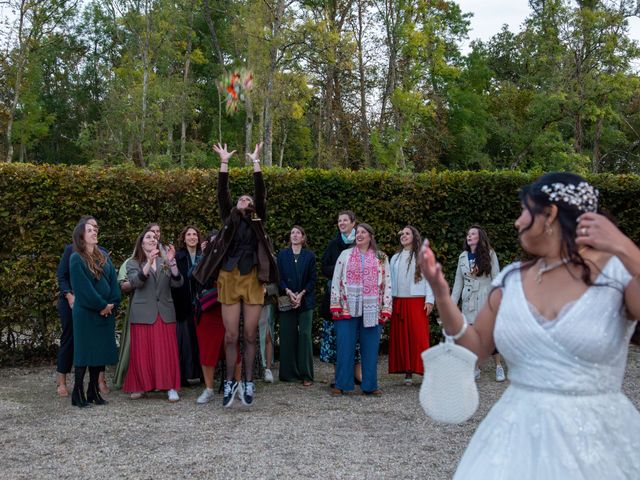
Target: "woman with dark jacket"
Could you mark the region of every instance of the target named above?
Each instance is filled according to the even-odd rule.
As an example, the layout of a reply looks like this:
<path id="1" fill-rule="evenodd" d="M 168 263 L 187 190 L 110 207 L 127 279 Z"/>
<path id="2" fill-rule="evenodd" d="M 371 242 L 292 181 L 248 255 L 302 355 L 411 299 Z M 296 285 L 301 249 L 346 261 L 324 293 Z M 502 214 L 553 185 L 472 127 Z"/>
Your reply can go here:
<path id="1" fill-rule="evenodd" d="M 321 315 L 323 319 L 320 354 L 320 361 L 327 363 L 336 364 L 336 335 L 333 318 L 329 308 L 330 302 L 330 298 L 331 284 L 337 259 L 343 251 L 355 245 L 356 220 L 355 213 L 349 210 L 345 210 L 338 213 L 338 233 L 329 243 L 321 259 L 321 269 L 322 273 L 328 280 L 323 299 L 321 309 Z M 358 385 L 362 378 L 359 343 L 356 344 L 354 371 L 354 380 Z"/>
<path id="2" fill-rule="evenodd" d="M 183 386 L 188 386 L 188 379 L 201 379 L 202 373 L 198 349 L 198 345 L 194 320 L 194 302 L 198 289 L 197 283 L 189 274 L 201 253 L 201 235 L 196 227 L 189 225 L 183 229 L 179 236 L 177 244 L 178 249 L 175 258 L 178 269 L 184 280 L 182 286 L 177 289 L 171 289 L 175 305 L 177 325 L 176 330 L 178 344 L 181 380 Z"/>
<path id="3" fill-rule="evenodd" d="M 116 272 L 109 258 L 97 245 L 98 229 L 87 221 L 81 221 L 75 228 L 73 234 L 73 246 L 74 252 L 69 259 L 70 281 L 75 297 L 72 310 L 73 320 L 73 357 L 75 369 L 75 381 L 72 397 L 72 406 L 84 407 L 92 402 L 98 405 L 107 403 L 101 397 L 98 384 L 99 373 L 106 364 L 116 364 L 118 355 L 115 339 L 115 312 L 120 300 L 120 293 Z M 83 390 L 83 380 L 88 367 L 90 379 L 86 397 Z"/>
<path id="4" fill-rule="evenodd" d="M 256 351 L 256 340 L 259 319 L 264 299 L 265 284 L 277 281 L 277 269 L 272 249 L 264 225 L 266 214 L 266 192 L 261 170 L 259 156 L 262 144 L 257 145 L 254 152 L 246 154 L 253 164 L 254 196 L 241 195 L 234 207 L 229 189 L 228 161 L 235 151 L 228 152 L 226 144 L 213 146 L 221 161 L 217 193 L 219 209 L 224 226 L 214 242 L 208 245 L 201 260 L 192 273 L 200 285 L 210 285 L 217 280 L 218 298 L 221 305 L 225 332 L 226 378 L 224 384 L 223 406 L 230 407 L 236 392 L 240 387 L 240 398 L 244 405 L 252 405 L 254 396 L 253 367 Z M 246 379 L 244 383 L 239 384 L 233 378 L 235 362 L 237 355 L 241 311 L 244 322 L 244 360 Z"/>
<path id="5" fill-rule="evenodd" d="M 280 362 L 279 377 L 281 381 L 302 381 L 304 386 L 311 386 L 314 378 L 313 371 L 312 331 L 313 310 L 315 306 L 315 298 L 314 289 L 317 278 L 316 269 L 316 261 L 314 253 L 304 247 L 306 243 L 306 235 L 302 227 L 294 224 L 290 233 L 290 247 L 282 250 L 278 253 L 277 262 L 280 279 L 280 289 L 289 297 L 292 309 L 280 312 Z"/>

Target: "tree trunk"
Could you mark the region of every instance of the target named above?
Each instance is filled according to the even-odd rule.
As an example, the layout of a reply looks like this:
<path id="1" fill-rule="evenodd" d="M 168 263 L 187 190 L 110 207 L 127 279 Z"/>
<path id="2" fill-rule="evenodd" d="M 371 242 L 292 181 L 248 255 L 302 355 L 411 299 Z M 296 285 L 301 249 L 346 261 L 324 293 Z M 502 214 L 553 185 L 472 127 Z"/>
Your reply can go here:
<path id="1" fill-rule="evenodd" d="M 283 167 L 283 160 L 286 143 L 288 134 L 288 128 L 285 126 L 283 134 L 283 138 L 281 143 L 279 157 L 279 167 Z"/>
<path id="2" fill-rule="evenodd" d="M 279 50 L 279 37 L 281 24 L 285 9 L 285 0 L 277 0 L 276 7 L 273 16 L 271 38 L 271 43 L 269 51 L 269 68 L 266 81 L 266 90 L 264 102 L 264 163 L 267 167 L 272 165 L 272 137 L 273 125 L 272 102 L 274 78 L 277 67 L 277 58 Z"/>
<path id="3" fill-rule="evenodd" d="M 185 57 L 185 62 L 183 80 L 183 87 L 181 103 L 181 125 L 180 148 L 180 165 L 184 167 L 184 161 L 186 145 L 186 117 L 185 108 L 187 102 L 186 97 L 188 89 L 188 84 L 190 68 L 190 62 L 192 47 L 193 19 L 194 21 L 194 6 L 191 2 L 191 12 L 189 18 L 189 24 L 188 37 Z"/>
<path id="4" fill-rule="evenodd" d="M 594 135 L 592 159 L 592 173 L 600 173 L 601 169 L 601 162 L 600 141 L 602 133 L 603 127 L 603 117 L 599 116 L 596 122 Z"/>
<path id="5" fill-rule="evenodd" d="M 205 15 L 204 15 L 210 34 L 211 41 L 217 56 L 218 61 L 224 73 L 225 67 L 224 58 L 212 18 L 212 14 L 209 2 L 208 0 L 203 0 L 204 11 Z"/>
<path id="6" fill-rule="evenodd" d="M 16 75 L 13 98 L 11 104 L 8 114 L 7 124 L 5 136 L 7 148 L 6 162 L 12 162 L 14 151 L 12 140 L 13 126 L 15 115 L 19 101 L 23 70 L 24 66 L 26 51 L 25 38 L 23 40 L 24 24 L 27 7 L 26 2 L 21 3 L 18 25 L 18 44 L 19 44 Z"/>
<path id="7" fill-rule="evenodd" d="M 363 56 L 363 39 L 364 35 L 363 22 L 363 0 L 358 0 L 358 21 L 357 44 L 358 60 L 359 82 L 360 96 L 361 134 L 364 162 L 364 167 L 369 167 L 371 162 L 370 155 L 370 146 L 369 131 L 367 115 L 366 90 L 366 84 L 364 63 Z"/>
<path id="8" fill-rule="evenodd" d="M 172 155 L 173 139 L 174 136 L 173 127 L 174 126 L 170 125 L 167 128 L 167 142 L 166 155 L 169 157 L 173 156 Z"/>
<path id="9" fill-rule="evenodd" d="M 144 4 L 145 26 L 145 31 L 144 44 L 142 53 L 143 65 L 143 83 L 141 104 L 140 130 L 137 141 L 137 153 L 136 164 L 140 167 L 146 167 L 147 165 L 144 157 L 143 144 L 145 133 L 148 104 L 149 72 L 150 35 L 150 15 L 147 0 Z"/>

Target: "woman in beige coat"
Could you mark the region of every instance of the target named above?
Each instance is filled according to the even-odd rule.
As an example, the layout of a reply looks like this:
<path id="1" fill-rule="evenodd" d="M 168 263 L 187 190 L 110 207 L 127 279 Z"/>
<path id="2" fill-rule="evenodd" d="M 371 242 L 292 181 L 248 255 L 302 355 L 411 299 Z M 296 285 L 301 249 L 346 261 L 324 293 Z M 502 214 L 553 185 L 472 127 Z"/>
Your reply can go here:
<path id="1" fill-rule="evenodd" d="M 479 225 L 472 225 L 468 230 L 463 247 L 464 251 L 459 256 L 455 280 L 451 296 L 455 305 L 462 299 L 461 311 L 469 324 L 473 324 L 478 313 L 484 305 L 492 288 L 491 282 L 499 273 L 500 269 L 496 253 L 491 247 L 486 233 Z M 505 373 L 501 363 L 499 354 L 496 349 L 493 356 L 496 364 L 496 381 L 501 382 L 506 379 Z M 480 369 L 476 368 L 475 377 L 479 379 Z"/>

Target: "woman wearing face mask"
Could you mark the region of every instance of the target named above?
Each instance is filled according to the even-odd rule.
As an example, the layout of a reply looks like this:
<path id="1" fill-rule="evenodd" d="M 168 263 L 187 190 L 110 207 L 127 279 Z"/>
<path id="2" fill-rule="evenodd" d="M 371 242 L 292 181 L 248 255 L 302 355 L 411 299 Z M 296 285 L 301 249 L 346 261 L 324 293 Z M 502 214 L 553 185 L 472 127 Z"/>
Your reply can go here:
<path id="1" fill-rule="evenodd" d="M 177 267 L 173 245 L 168 247 L 166 253 L 166 260 L 160 256 L 156 234 L 151 230 L 146 230 L 138 237 L 133 258 L 127 262 L 127 277 L 134 290 L 130 315 L 130 354 L 129 365 L 123 388 L 124 392 L 131 392 L 132 399 L 140 398 L 145 392 L 156 390 L 164 390 L 168 392 L 168 401 L 173 402 L 179 401 L 180 377 L 179 362 L 176 333 L 176 319 L 171 287 L 178 288 L 183 284 L 183 279 Z"/>
<path id="2" fill-rule="evenodd" d="M 621 390 L 628 354 L 629 340 L 640 317 L 640 249 L 605 217 L 598 213 L 599 192 L 577 174 L 550 172 L 520 191 L 522 210 L 515 222 L 521 247 L 528 253 L 528 260 L 508 265 L 495 280 L 488 299 L 471 326 L 452 300 L 441 267 L 427 241 L 420 254 L 421 270 L 433 289 L 445 332 L 483 360 L 498 347 L 510 366 L 510 385 L 476 430 L 458 466 L 454 479 L 530 480 L 539 479 L 640 479 L 640 413 Z"/>
<path id="3" fill-rule="evenodd" d="M 338 215 L 338 231 L 336 235 L 329 243 L 323 254 L 321 261 L 321 272 L 328 280 L 321 307 L 321 314 L 323 321 L 321 338 L 320 361 L 336 365 L 336 336 L 333 317 L 330 311 L 331 284 L 337 259 L 343 251 L 354 246 L 356 233 L 355 224 L 356 220 L 355 213 L 349 210 L 343 210 Z M 354 367 L 354 380 L 356 384 L 360 384 L 362 377 L 360 349 L 360 344 L 356 343 Z M 332 382 L 331 388 L 336 385 Z"/>
<path id="4" fill-rule="evenodd" d="M 417 262 L 422 242 L 420 234 L 413 226 L 408 225 L 400 231 L 400 242 L 401 250 L 393 256 L 390 263 L 393 305 L 389 338 L 389 373 L 405 373 L 404 383 L 408 386 L 412 385 L 412 373 L 422 375 L 424 371 L 421 353 L 429 347 L 429 315 L 434 305 L 434 297 L 430 286 L 422 276 Z"/>
<path id="5" fill-rule="evenodd" d="M 353 370 L 356 341 L 360 341 L 362 360 L 362 393 L 370 395 L 378 395 L 382 393 L 377 384 L 377 363 L 381 329 L 381 325 L 390 318 L 392 310 L 391 281 L 387 255 L 377 249 L 373 230 L 369 225 L 362 223 L 356 227 L 355 246 L 343 251 L 337 260 L 331 287 L 331 303 L 330 307 L 335 323 L 337 346 L 336 379 L 332 394 L 339 395 L 354 390 Z"/>
<path id="6" fill-rule="evenodd" d="M 118 355 L 115 339 L 115 310 L 120 301 L 120 294 L 116 272 L 108 256 L 98 246 L 98 229 L 88 220 L 83 220 L 75 228 L 73 234 L 73 252 L 69 261 L 71 287 L 75 297 L 72 310 L 73 320 L 73 357 L 75 369 L 75 381 L 72 397 L 72 406 L 84 407 L 91 403 L 102 405 L 107 402 L 100 395 L 98 383 L 99 372 L 104 369 L 104 364 L 116 364 Z M 89 383 L 86 398 L 83 389 L 83 381 L 87 367 L 89 371 Z"/>
<path id="7" fill-rule="evenodd" d="M 317 278 L 316 269 L 316 261 L 314 253 L 305 248 L 306 244 L 306 235 L 302 227 L 295 225 L 290 230 L 290 247 L 282 250 L 278 253 L 277 262 L 280 275 L 280 289 L 290 298 L 292 309 L 280 312 L 280 362 L 279 377 L 281 381 L 302 381 L 304 386 L 312 385 L 314 378 L 313 365 L 312 330 L 313 310 L 315 306 L 315 298 L 314 291 Z"/>
<path id="8" fill-rule="evenodd" d="M 478 313 L 486 301 L 492 288 L 491 282 L 500 272 L 497 256 L 491 247 L 486 232 L 479 225 L 472 225 L 468 230 L 463 246 L 464 250 L 459 257 L 454 285 L 451 295 L 453 302 L 457 304 L 462 297 L 462 311 L 469 323 L 473 324 Z M 493 355 L 496 366 L 496 381 L 501 382 L 506 379 L 504 369 L 501 363 L 499 354 L 496 350 Z M 480 375 L 480 370 L 476 367 L 476 380 Z"/>
<path id="9" fill-rule="evenodd" d="M 229 186 L 228 161 L 236 151 L 229 152 L 226 145 L 219 144 L 213 147 L 221 161 L 217 192 L 219 209 L 224 226 L 214 242 L 207 247 L 201 260 L 192 273 L 200 285 L 210 285 L 217 280 L 218 299 L 222 306 L 222 315 L 225 328 L 225 354 L 227 371 L 224 386 L 223 407 L 230 407 L 238 390 L 243 404 L 248 406 L 253 404 L 255 392 L 253 369 L 256 351 L 258 324 L 264 300 L 265 284 L 277 281 L 277 268 L 272 248 L 264 226 L 266 218 L 266 192 L 259 159 L 262 144 L 256 145 L 255 150 L 247 155 L 253 165 L 254 197 L 242 194 L 233 206 Z M 246 381 L 238 383 L 233 378 L 237 354 L 241 312 L 243 318 L 244 362 Z"/>

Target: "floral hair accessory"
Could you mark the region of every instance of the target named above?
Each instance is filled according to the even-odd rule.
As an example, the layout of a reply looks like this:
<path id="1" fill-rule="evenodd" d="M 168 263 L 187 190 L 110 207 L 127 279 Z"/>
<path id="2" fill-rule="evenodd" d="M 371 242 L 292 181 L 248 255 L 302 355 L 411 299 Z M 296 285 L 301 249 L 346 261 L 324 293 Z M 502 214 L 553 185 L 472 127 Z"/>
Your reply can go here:
<path id="1" fill-rule="evenodd" d="M 599 191 L 588 183 L 583 181 L 576 185 L 572 184 L 556 183 L 549 185 L 543 185 L 541 189 L 548 197 L 551 202 L 562 202 L 574 206 L 581 211 L 586 212 L 596 212 L 598 207 L 598 201 Z"/>

